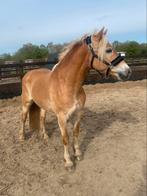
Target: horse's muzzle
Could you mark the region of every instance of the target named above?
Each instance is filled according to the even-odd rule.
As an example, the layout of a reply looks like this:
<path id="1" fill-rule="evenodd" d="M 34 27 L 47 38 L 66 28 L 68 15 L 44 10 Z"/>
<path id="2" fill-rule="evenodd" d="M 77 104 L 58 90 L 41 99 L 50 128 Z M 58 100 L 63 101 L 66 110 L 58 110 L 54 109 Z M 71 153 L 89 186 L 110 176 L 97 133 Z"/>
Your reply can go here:
<path id="1" fill-rule="evenodd" d="M 121 72 L 120 71 L 119 76 L 123 81 L 124 79 L 124 81 L 129 79 L 132 73 L 132 71 L 129 67 L 125 72 Z"/>

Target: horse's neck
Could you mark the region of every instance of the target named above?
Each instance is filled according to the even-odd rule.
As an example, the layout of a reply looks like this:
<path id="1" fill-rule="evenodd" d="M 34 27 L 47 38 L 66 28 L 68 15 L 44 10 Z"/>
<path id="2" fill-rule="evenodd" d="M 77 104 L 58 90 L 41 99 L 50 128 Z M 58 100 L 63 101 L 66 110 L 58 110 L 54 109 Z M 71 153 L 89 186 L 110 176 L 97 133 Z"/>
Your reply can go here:
<path id="1" fill-rule="evenodd" d="M 87 49 L 87 46 L 83 44 L 81 44 L 77 49 L 76 47 L 73 53 L 72 53 L 67 57 L 65 56 L 64 58 L 55 69 L 54 72 L 56 72 L 58 75 L 59 80 L 62 81 L 63 85 L 65 86 L 65 85 L 69 87 L 67 88 L 72 88 L 77 90 L 81 87 L 84 80 L 89 70 L 89 65 L 88 67 L 89 59 L 89 53 Z"/>

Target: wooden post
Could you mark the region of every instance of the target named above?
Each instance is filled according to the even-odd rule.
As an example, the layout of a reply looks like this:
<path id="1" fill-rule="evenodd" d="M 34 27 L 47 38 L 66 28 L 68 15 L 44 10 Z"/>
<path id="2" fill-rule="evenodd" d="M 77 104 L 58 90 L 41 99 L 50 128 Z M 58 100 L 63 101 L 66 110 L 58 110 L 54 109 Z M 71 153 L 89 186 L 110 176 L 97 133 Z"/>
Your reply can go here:
<path id="1" fill-rule="evenodd" d="M 0 70 L 0 81 L 2 79 L 1 75 L 2 75 L 1 71 L 1 67 Z"/>
<path id="2" fill-rule="evenodd" d="M 23 63 L 21 62 L 19 67 L 20 73 L 20 79 L 21 81 L 24 74 Z"/>

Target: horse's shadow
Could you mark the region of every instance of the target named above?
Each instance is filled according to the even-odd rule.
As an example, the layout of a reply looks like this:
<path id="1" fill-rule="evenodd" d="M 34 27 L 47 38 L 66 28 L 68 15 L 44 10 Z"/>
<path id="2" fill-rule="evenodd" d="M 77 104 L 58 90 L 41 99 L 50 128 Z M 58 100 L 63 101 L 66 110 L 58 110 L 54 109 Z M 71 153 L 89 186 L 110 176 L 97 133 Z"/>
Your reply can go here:
<path id="1" fill-rule="evenodd" d="M 81 129 L 84 130 L 84 134 L 82 131 L 82 140 L 80 145 L 81 151 L 82 149 L 83 156 L 89 145 L 95 137 L 97 137 L 104 131 L 112 125 L 112 123 L 118 122 L 122 122 L 130 124 L 134 124 L 139 122 L 138 121 L 137 118 L 132 115 L 129 111 L 117 111 L 112 109 L 101 112 L 96 112 L 92 111 L 87 108 L 85 108 L 83 117 L 81 120 Z M 46 127 L 47 133 L 50 139 L 51 139 L 52 135 L 55 132 L 53 131 L 59 129 L 58 125 L 57 118 L 54 116 L 51 121 L 47 122 L 49 121 L 46 122 Z M 60 131 L 56 132 L 57 136 L 60 135 Z M 28 136 L 26 137 L 30 137 L 32 133 L 28 133 Z M 119 126 L 118 129 L 119 131 Z"/>
<path id="2" fill-rule="evenodd" d="M 81 129 L 85 131 L 84 136 L 81 142 L 81 144 L 80 146 L 84 157 L 85 150 L 86 151 L 88 146 L 92 141 L 94 138 L 98 136 L 109 127 L 114 123 L 119 121 L 120 122 L 128 123 L 129 124 L 133 124 L 138 123 L 138 121 L 136 117 L 132 116 L 132 114 L 128 111 L 119 111 L 109 110 L 101 112 L 94 112 L 90 110 L 87 108 L 85 108 L 83 117 L 81 121 Z M 119 126 L 118 129 L 119 131 Z"/>

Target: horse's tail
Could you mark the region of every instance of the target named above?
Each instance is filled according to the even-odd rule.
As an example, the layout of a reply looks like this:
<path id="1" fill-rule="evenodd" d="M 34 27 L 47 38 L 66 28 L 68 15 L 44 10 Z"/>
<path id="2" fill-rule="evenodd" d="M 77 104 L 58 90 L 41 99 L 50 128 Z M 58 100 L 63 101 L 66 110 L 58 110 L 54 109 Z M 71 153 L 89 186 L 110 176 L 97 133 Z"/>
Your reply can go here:
<path id="1" fill-rule="evenodd" d="M 39 130 L 40 128 L 40 107 L 39 107 L 34 103 L 30 106 L 29 113 L 29 122 L 30 130 Z"/>

